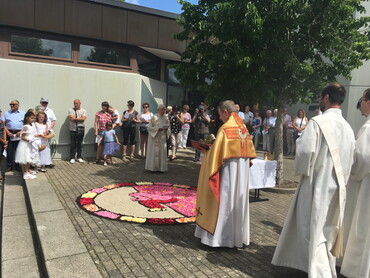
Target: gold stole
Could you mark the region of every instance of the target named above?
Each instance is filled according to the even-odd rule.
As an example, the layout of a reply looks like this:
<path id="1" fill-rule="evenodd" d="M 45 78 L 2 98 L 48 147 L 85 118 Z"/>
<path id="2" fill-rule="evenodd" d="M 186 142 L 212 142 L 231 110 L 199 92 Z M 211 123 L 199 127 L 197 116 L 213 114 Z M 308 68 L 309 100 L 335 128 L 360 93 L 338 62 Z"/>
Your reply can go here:
<path id="1" fill-rule="evenodd" d="M 220 199 L 220 171 L 226 159 L 237 158 L 255 158 L 256 154 L 252 140 L 246 128 L 242 119 L 235 113 L 231 113 L 228 120 L 222 125 L 218 131 L 215 142 L 210 149 L 205 155 L 200 171 L 198 182 L 196 206 L 196 222 L 201 228 L 213 235 L 217 224 Z"/>

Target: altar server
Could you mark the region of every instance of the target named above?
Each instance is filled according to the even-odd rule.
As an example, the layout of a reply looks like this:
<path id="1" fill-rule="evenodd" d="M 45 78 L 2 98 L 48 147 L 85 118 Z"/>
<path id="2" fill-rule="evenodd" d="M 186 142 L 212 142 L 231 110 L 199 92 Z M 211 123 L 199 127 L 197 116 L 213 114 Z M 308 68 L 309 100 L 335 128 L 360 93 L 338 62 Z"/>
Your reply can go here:
<path id="1" fill-rule="evenodd" d="M 346 210 L 345 216 L 348 216 L 348 221 L 343 222 L 349 224 L 349 233 L 346 246 L 341 271 L 342 274 L 350 278 L 365 278 L 370 277 L 370 223 L 369 219 L 370 211 L 370 150 L 369 146 L 370 138 L 370 87 L 364 93 L 360 101 L 360 110 L 363 116 L 367 118 L 365 123 L 358 132 L 355 148 L 354 161 L 352 168 L 351 175 L 347 188 L 348 195 L 355 195 L 347 197 Z M 350 211 L 352 207 L 354 207 L 353 213 Z"/>
<path id="2" fill-rule="evenodd" d="M 205 154 L 200 171 L 198 182 L 196 208 L 196 219 L 197 225 L 195 233 L 196 237 L 200 238 L 203 244 L 213 247 L 242 247 L 244 244 L 249 246 L 249 204 L 248 200 L 249 192 L 249 168 L 250 164 L 249 159 L 256 157 L 254 146 L 250 136 L 243 121 L 237 114 L 238 111 L 233 101 L 224 101 L 219 106 L 218 111 L 220 118 L 224 123 L 218 131 L 215 142 L 208 151 L 202 150 Z"/>
<path id="3" fill-rule="evenodd" d="M 343 255 L 342 223 L 343 219 L 345 196 L 345 186 L 348 180 L 351 168 L 355 142 L 352 129 L 342 116 L 340 107 L 344 100 L 346 92 L 344 87 L 337 83 L 330 83 L 322 90 L 320 98 L 320 108 L 324 113 L 311 119 L 302 135 L 297 141 L 296 149 L 295 168 L 296 174 L 302 175 L 290 208 L 271 264 L 295 268 L 307 272 L 309 277 L 319 277 L 323 278 L 336 277 L 335 258 Z"/>

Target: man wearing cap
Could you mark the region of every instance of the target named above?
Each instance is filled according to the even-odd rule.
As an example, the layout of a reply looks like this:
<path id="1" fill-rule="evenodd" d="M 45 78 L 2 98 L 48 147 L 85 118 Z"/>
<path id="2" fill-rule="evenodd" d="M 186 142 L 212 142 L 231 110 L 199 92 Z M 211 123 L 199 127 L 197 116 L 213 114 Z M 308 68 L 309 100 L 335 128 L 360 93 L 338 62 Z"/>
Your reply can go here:
<path id="1" fill-rule="evenodd" d="M 5 131 L 8 139 L 7 158 L 7 167 L 6 171 L 13 171 L 15 164 L 15 154 L 18 144 L 20 140 L 21 132 L 23 126 L 23 122 L 25 113 L 19 109 L 19 100 L 12 100 L 10 103 L 10 110 L 4 112 L 1 119 L 5 125 Z"/>
<path id="2" fill-rule="evenodd" d="M 41 106 L 44 107 L 44 112 L 46 113 L 47 117 L 47 124 L 50 130 L 51 129 L 54 127 L 56 120 L 55 114 L 54 114 L 53 110 L 48 107 L 48 102 L 49 102 L 47 98 L 42 97 L 40 101 Z"/>
<path id="3" fill-rule="evenodd" d="M 209 128 L 210 118 L 205 112 L 205 108 L 203 105 L 199 105 L 199 106 L 195 111 L 195 113 L 192 120 L 194 127 L 194 133 L 195 141 L 200 141 L 200 139 L 204 139 L 209 133 Z M 200 152 L 196 149 L 195 157 L 195 161 L 199 161 L 200 156 Z"/>

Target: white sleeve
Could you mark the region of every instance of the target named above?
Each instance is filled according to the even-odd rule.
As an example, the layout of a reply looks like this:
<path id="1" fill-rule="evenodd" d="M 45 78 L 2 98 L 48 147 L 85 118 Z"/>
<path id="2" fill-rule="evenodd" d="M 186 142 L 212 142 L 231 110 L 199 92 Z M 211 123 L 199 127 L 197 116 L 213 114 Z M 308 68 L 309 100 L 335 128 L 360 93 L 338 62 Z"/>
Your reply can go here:
<path id="1" fill-rule="evenodd" d="M 366 175 L 370 172 L 370 150 L 369 146 L 370 138 L 370 125 L 366 125 L 368 126 L 363 126 L 359 132 L 361 134 L 356 141 L 355 145 L 354 158 L 354 162 L 352 168 L 351 174 L 351 178 L 355 179 L 356 180 L 363 180 Z"/>
<path id="2" fill-rule="evenodd" d="M 295 173 L 298 175 L 302 175 L 309 176 L 311 167 L 312 167 L 313 161 L 312 161 L 315 155 L 317 144 L 317 139 L 321 136 L 321 132 L 319 127 L 315 121 L 310 121 L 306 128 L 300 137 L 296 141 L 296 145 L 295 168 Z"/>

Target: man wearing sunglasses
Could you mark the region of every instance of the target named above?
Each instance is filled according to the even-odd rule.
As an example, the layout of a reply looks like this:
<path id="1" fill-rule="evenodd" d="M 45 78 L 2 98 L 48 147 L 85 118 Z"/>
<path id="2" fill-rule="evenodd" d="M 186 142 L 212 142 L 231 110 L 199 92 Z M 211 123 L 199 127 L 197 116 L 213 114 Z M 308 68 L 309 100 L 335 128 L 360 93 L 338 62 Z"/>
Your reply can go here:
<path id="1" fill-rule="evenodd" d="M 19 100 L 12 100 L 9 105 L 10 105 L 10 110 L 4 112 L 1 119 L 5 125 L 5 131 L 7 135 L 8 140 L 7 157 L 7 167 L 6 171 L 8 172 L 13 170 L 15 166 L 15 154 L 18 144 L 20 140 L 21 132 L 23 125 L 24 114 L 26 113 L 19 109 Z"/>

